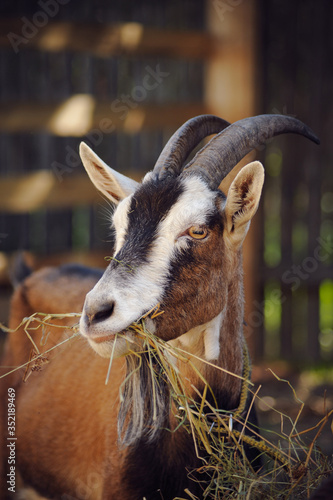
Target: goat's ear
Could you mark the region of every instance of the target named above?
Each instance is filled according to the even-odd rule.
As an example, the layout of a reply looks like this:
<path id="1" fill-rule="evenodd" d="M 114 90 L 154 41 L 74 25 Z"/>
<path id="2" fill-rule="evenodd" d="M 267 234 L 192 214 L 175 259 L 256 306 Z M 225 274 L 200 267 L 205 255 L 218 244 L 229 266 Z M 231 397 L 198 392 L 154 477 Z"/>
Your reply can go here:
<path id="1" fill-rule="evenodd" d="M 117 204 L 128 195 L 134 192 L 138 185 L 137 182 L 117 172 L 111 168 L 105 163 L 83 142 L 80 143 L 80 156 L 83 164 L 91 180 L 97 189 L 103 193 L 106 197 L 108 199 Z"/>
<path id="2" fill-rule="evenodd" d="M 264 168 L 260 162 L 255 161 L 242 168 L 233 181 L 229 189 L 225 207 L 226 227 L 226 237 L 232 245 L 239 247 L 242 243 L 250 226 L 250 222 L 257 210 L 264 180 Z"/>

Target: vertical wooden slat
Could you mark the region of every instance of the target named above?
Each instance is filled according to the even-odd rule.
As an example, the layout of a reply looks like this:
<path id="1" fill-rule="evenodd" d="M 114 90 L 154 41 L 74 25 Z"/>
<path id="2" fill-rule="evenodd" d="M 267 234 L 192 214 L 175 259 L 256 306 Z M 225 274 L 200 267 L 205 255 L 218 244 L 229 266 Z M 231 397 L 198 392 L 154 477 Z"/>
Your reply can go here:
<path id="1" fill-rule="evenodd" d="M 293 262 L 293 233 L 295 218 L 293 203 L 294 194 L 297 184 L 297 167 L 298 161 L 295 142 L 288 137 L 285 140 L 286 147 L 284 148 L 285 154 L 282 171 L 281 230 L 281 243 L 282 269 L 291 269 Z M 298 62 L 296 50 L 287 51 L 287 44 L 289 40 L 297 38 L 297 28 L 298 8 L 297 1 L 288 6 L 288 16 L 284 16 L 285 18 L 284 33 L 285 51 L 288 55 L 282 62 L 282 70 L 284 73 L 284 87 L 281 91 L 280 97 L 282 106 L 281 112 L 283 112 L 283 107 L 291 112 L 294 108 L 295 98 L 295 84 L 299 60 Z M 282 305 L 281 326 L 281 354 L 284 359 L 292 359 L 294 346 L 293 343 L 293 296 L 290 284 L 286 285 L 282 279 L 281 287 L 282 293 L 285 299 Z"/>
<path id="2" fill-rule="evenodd" d="M 329 41 L 329 20 L 326 2 L 320 2 L 308 7 L 313 19 L 311 29 L 318 35 L 311 41 L 316 45 L 313 49 L 316 56 L 311 58 L 307 57 L 307 63 L 310 69 L 311 79 L 311 86 L 312 126 L 319 135 L 322 128 L 322 96 L 323 78 L 324 56 L 323 51 L 325 51 Z M 319 235 L 321 218 L 320 210 L 322 175 L 321 176 L 322 169 L 318 168 L 322 163 L 322 159 L 319 151 L 311 147 L 307 161 L 308 181 L 310 187 L 309 192 L 309 201 L 308 224 L 309 232 L 308 247 L 309 265 L 318 267 L 319 263 L 314 261 L 315 248 L 319 245 L 316 239 Z M 317 279 L 312 285 L 308 287 L 308 300 L 307 321 L 308 325 L 307 340 L 307 357 L 314 362 L 318 362 L 320 358 L 319 333 L 319 289 L 320 283 Z"/>
<path id="3" fill-rule="evenodd" d="M 282 268 L 287 270 L 292 268 L 293 259 L 292 252 L 292 237 L 294 217 L 293 216 L 293 202 L 292 204 L 294 189 L 294 173 L 292 167 L 295 162 L 296 156 L 293 149 L 290 146 L 285 148 L 285 153 L 286 159 L 283 165 L 282 172 L 281 199 L 281 264 Z M 282 280 L 281 283 L 281 291 L 284 298 L 282 305 L 281 318 L 280 343 L 280 355 L 286 359 L 292 359 L 293 355 L 293 344 L 292 340 L 293 326 L 293 296 L 291 287 Z"/>

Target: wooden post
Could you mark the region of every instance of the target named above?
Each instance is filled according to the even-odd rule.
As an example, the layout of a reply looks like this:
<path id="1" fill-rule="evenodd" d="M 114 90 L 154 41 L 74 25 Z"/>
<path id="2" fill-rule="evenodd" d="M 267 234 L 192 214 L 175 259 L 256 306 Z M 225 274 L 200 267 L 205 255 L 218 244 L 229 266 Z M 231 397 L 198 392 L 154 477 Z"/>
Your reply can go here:
<path id="1" fill-rule="evenodd" d="M 207 26 L 215 41 L 213 54 L 207 61 L 205 79 L 205 102 L 210 112 L 232 122 L 257 114 L 256 97 L 258 90 L 256 86 L 256 0 L 207 0 Z M 256 277 L 258 270 L 258 248 L 256 244 L 259 227 L 255 219 L 244 243 L 244 266 L 245 288 L 245 321 L 249 324 L 245 331 L 252 355 L 254 355 L 255 335 L 258 323 L 263 316 L 256 303 Z M 223 185 L 223 191 L 227 190 L 232 179 L 243 165 L 254 159 L 253 152 L 245 158 L 233 171 Z"/>

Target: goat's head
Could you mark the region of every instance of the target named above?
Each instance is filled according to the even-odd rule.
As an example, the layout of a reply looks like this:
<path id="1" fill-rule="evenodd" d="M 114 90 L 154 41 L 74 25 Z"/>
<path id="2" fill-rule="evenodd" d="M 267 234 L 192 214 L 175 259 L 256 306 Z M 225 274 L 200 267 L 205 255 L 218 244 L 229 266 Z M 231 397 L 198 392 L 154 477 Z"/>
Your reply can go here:
<path id="1" fill-rule="evenodd" d="M 217 117 L 206 115 L 189 120 L 173 135 L 162 152 L 152 172 L 148 173 L 140 184 L 112 170 L 83 143 L 80 152 L 83 163 L 93 183 L 108 199 L 117 204 L 113 217 L 116 238 L 114 255 L 103 276 L 86 298 L 81 321 L 81 332 L 99 354 L 107 357 L 111 355 L 115 335 L 126 330 L 131 324 L 159 303 L 163 312 L 149 326 L 164 340 L 174 339 L 196 327 L 210 322 L 221 314 L 225 306 L 231 283 L 238 282 L 241 274 L 241 246 L 259 202 L 264 178 L 263 166 L 257 160 L 242 168 L 232 183 L 226 197 L 218 188 L 222 180 L 247 153 L 266 142 L 270 138 L 281 133 L 294 132 L 318 142 L 311 130 L 298 120 L 280 115 L 264 115 L 242 120 L 231 125 Z M 217 134 L 189 163 L 184 165 L 187 156 L 201 140 L 211 134 Z M 125 354 L 132 337 L 128 331 L 116 344 L 115 355 Z"/>

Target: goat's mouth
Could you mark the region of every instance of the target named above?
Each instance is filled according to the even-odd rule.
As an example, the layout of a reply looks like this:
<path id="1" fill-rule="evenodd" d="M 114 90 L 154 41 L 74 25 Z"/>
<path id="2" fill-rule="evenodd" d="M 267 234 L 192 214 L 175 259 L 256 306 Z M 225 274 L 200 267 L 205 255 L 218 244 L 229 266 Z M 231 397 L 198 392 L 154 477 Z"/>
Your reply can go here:
<path id="1" fill-rule="evenodd" d="M 114 334 L 104 335 L 106 336 L 94 337 L 90 338 L 90 340 L 97 344 L 100 344 L 106 342 L 110 342 L 114 341 L 117 335 L 116 333 L 112 333 Z"/>
<path id="2" fill-rule="evenodd" d="M 159 305 L 138 316 L 138 319 L 133 321 L 124 328 L 124 324 L 119 330 L 117 329 L 118 324 L 115 329 L 109 327 L 112 325 L 96 323 L 98 324 L 93 324 L 87 314 L 83 314 L 80 321 L 80 332 L 89 342 L 92 347 L 95 345 L 111 345 L 118 339 L 122 339 L 128 342 L 132 343 L 136 335 L 136 326 L 143 320 L 145 321 L 151 333 L 155 333 L 155 317 L 162 313 L 159 309 Z"/>
<path id="3" fill-rule="evenodd" d="M 102 357 L 107 358 L 118 358 L 122 356 L 127 355 L 141 347 L 142 347 L 142 339 L 140 333 L 140 322 L 143 318 L 142 315 L 138 321 L 133 322 L 124 329 L 119 331 L 99 330 L 88 327 L 83 324 L 80 330 L 82 335 L 86 339 L 93 350 Z M 155 334 L 155 329 L 154 320 L 150 317 L 145 316 L 144 319 L 146 325 L 150 333 Z"/>
<path id="4" fill-rule="evenodd" d="M 105 334 L 101 334 L 89 335 L 88 340 L 93 343 L 97 344 L 108 343 L 112 343 L 117 339 L 122 338 L 128 341 L 132 341 L 135 334 L 135 328 L 131 328 L 133 324 L 133 326 L 141 320 L 139 320 L 132 323 L 126 328 L 118 332 L 105 332 Z"/>
<path id="5" fill-rule="evenodd" d="M 129 333 L 128 329 L 124 329 L 118 332 L 112 332 L 108 331 L 102 332 L 92 332 L 89 328 L 89 332 L 85 329 L 80 329 L 81 333 L 91 344 L 95 344 L 112 343 L 118 338 L 126 338 L 127 334 Z"/>
<path id="6" fill-rule="evenodd" d="M 99 355 L 104 358 L 110 358 L 115 359 L 128 354 L 134 350 L 135 350 L 134 346 L 135 340 L 130 333 L 120 332 L 122 333 L 107 334 L 103 336 L 90 337 L 86 338 L 91 348 Z"/>
<path id="7" fill-rule="evenodd" d="M 127 327 L 122 329 L 118 331 L 111 331 L 107 329 L 103 330 L 94 329 L 94 328 L 84 323 L 80 325 L 80 332 L 83 337 L 88 340 L 91 346 L 104 344 L 107 345 L 112 345 L 116 340 L 123 339 L 130 341 L 133 336 L 134 332 L 131 328 L 132 323 Z"/>

